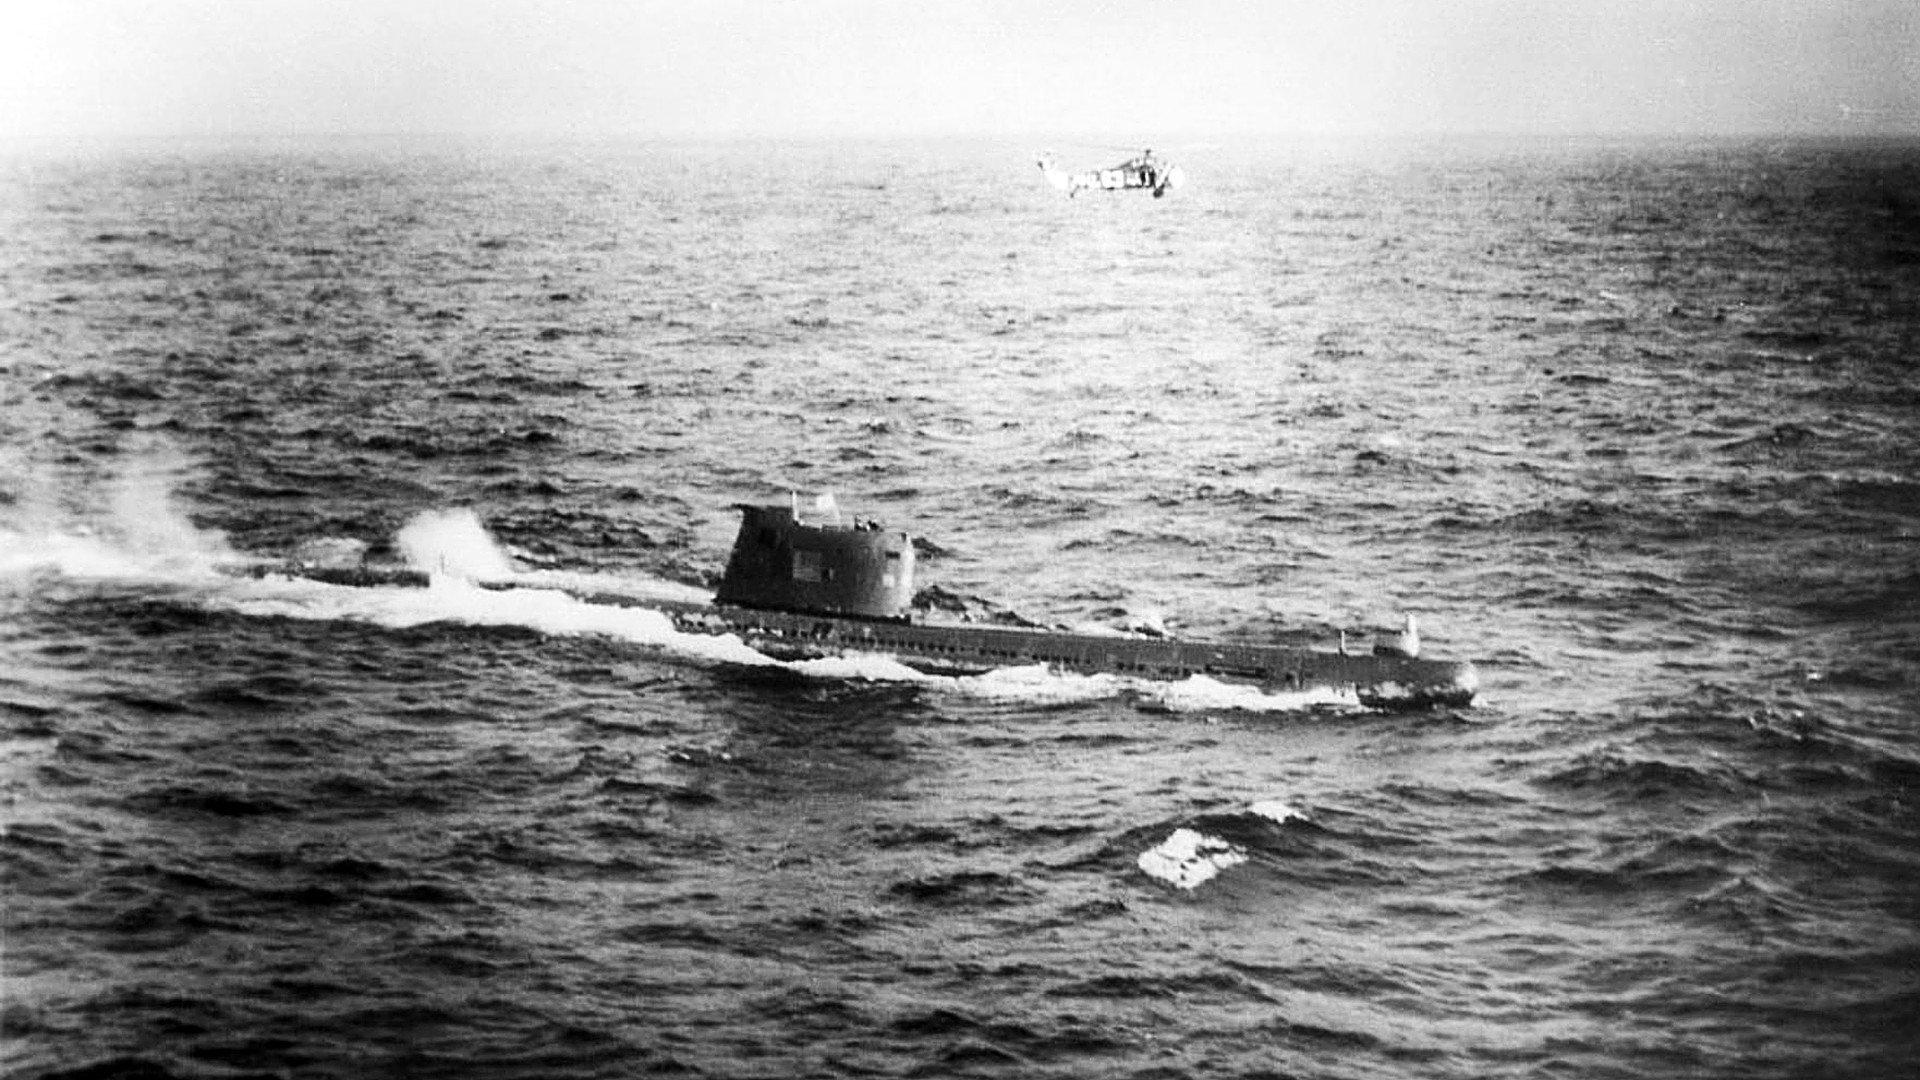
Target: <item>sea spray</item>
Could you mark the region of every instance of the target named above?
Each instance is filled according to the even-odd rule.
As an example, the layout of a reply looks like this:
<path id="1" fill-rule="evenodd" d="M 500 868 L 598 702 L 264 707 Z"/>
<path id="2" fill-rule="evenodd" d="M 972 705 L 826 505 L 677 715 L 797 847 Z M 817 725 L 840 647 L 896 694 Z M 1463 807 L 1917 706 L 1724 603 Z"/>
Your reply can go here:
<path id="1" fill-rule="evenodd" d="M 144 450 L 120 471 L 109 488 L 107 533 L 119 537 L 129 551 L 177 568 L 209 569 L 216 562 L 233 558 L 224 533 L 198 528 L 175 504 L 175 493 L 191 475 L 192 467 L 185 455 L 167 444 L 158 444 Z"/>
<path id="2" fill-rule="evenodd" d="M 513 578 L 515 570 L 510 561 L 474 512 L 468 509 L 421 512 L 404 526 L 396 537 L 396 544 L 414 568 L 436 574 L 449 574 L 477 581 L 497 581 Z"/>
<path id="3" fill-rule="evenodd" d="M 168 444 L 153 442 L 122 462 L 106 478 L 51 478 L 43 471 L 30 470 L 14 480 L 21 494 L 13 501 L 6 521 L 0 523 L 0 577 L 17 580 L 46 573 L 74 579 L 154 581 L 202 578 L 218 565 L 236 558 L 223 533 L 198 527 L 175 505 L 174 491 L 192 472 L 188 458 Z"/>

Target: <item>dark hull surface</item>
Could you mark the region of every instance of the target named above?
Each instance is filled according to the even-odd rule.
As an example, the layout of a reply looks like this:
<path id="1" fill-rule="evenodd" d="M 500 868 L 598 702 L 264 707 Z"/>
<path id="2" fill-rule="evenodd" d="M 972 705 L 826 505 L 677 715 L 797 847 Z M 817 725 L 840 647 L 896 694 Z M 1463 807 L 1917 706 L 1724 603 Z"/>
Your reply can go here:
<path id="1" fill-rule="evenodd" d="M 1074 673 L 1118 675 L 1159 680 L 1178 680 L 1198 675 L 1275 692 L 1321 690 L 1352 693 L 1361 704 L 1376 708 L 1407 709 L 1470 705 L 1478 687 L 1472 663 L 1380 654 L 1353 655 L 1301 648 L 1077 633 L 965 623 L 925 623 L 816 615 L 632 597 L 621 593 L 571 593 L 586 602 L 648 608 L 665 613 L 684 633 L 735 634 L 756 650 L 780 660 L 812 659 L 858 653 L 885 655 L 924 673 L 953 675 L 976 674 L 999 668 L 1039 664 Z M 340 585 L 425 587 L 430 581 L 427 574 L 411 570 L 279 568 L 260 572 L 286 573 Z M 504 589 L 515 585 L 483 582 L 482 587 Z"/>

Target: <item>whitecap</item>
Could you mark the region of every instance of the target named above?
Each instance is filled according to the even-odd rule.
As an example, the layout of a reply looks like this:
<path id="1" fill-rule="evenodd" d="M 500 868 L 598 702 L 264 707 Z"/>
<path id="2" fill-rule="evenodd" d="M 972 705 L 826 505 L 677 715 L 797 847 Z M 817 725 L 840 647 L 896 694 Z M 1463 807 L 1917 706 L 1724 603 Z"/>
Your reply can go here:
<path id="1" fill-rule="evenodd" d="M 1267 818 L 1277 823 L 1284 823 L 1289 820 L 1307 821 L 1307 817 L 1304 812 L 1284 802 L 1277 800 L 1265 800 L 1251 805 L 1248 810 L 1255 815 Z"/>
<path id="2" fill-rule="evenodd" d="M 1244 851 L 1224 840 L 1183 827 L 1177 829 L 1161 844 L 1141 854 L 1136 862 L 1139 868 L 1150 876 L 1183 889 L 1190 890 L 1218 875 L 1223 869 L 1246 862 L 1248 857 Z"/>

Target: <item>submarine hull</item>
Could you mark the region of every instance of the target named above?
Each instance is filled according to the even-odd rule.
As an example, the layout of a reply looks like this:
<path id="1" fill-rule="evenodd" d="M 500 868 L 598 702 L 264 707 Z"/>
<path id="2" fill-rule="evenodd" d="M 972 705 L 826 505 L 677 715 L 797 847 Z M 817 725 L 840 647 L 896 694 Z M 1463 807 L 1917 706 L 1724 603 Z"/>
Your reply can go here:
<path id="1" fill-rule="evenodd" d="M 661 610 L 683 633 L 733 634 L 758 651 L 780 660 L 813 659 L 856 653 L 884 655 L 919 671 L 949 675 L 977 674 L 1001 668 L 1042 664 L 1062 671 L 1176 681 L 1197 675 L 1274 692 L 1321 690 L 1352 693 L 1366 707 L 1399 710 L 1470 705 L 1479 685 L 1472 663 L 1380 654 L 1359 655 L 1292 647 L 1089 634 L 966 623 L 927 623 L 908 620 L 780 611 L 724 604 L 708 604 L 563 589 L 584 602 Z M 247 567 L 247 575 L 283 574 L 354 587 L 427 587 L 431 576 L 413 569 L 292 565 Z M 481 581 L 473 584 L 495 590 L 529 587 L 525 583 Z"/>
<path id="2" fill-rule="evenodd" d="M 1176 681 L 1197 675 L 1277 692 L 1321 689 L 1353 693 L 1363 706 L 1388 710 L 1470 705 L 1479 684 L 1472 664 L 1393 655 L 1351 655 L 1300 648 L 1088 634 L 968 624 L 930 624 L 883 620 L 865 620 L 725 607 L 662 604 L 679 628 L 689 632 L 734 633 L 758 651 L 780 659 L 809 659 L 853 653 L 883 654 L 918 670 L 938 674 L 975 674 L 999 668 L 1040 664 L 1062 671 Z"/>

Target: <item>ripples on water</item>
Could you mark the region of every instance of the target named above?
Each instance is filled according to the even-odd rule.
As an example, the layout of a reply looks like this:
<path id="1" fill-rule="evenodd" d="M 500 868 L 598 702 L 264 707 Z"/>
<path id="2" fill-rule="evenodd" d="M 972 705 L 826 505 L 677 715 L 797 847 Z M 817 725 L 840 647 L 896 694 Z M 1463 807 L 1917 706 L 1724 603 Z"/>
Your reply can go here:
<path id="1" fill-rule="evenodd" d="M 1178 197 L 1060 199 L 1006 146 L 341 145 L 16 152 L 1 184 L 0 768 L 5 770 L 5 1067 L 20 1076 L 1154 1075 L 1159 1076 L 1902 1076 L 1920 1048 L 1916 675 L 1920 151 L 1907 144 L 1280 145 L 1199 151 Z M 707 583 L 731 537 L 730 503 L 822 490 L 932 541 L 927 579 L 1066 623 L 1155 616 L 1188 633 L 1326 644 L 1418 611 L 1429 651 L 1480 663 L 1486 700 L 1464 712 L 1403 718 L 1017 670 L 978 680 L 914 680 L 883 664 L 789 669 L 551 594 L 359 591 L 208 575 L 210 558 L 283 556 L 318 537 L 391 545 L 421 515 L 469 508 L 522 570 L 658 589 Z M 1189 889 L 1149 875 L 1158 852 L 1188 855 Z"/>

